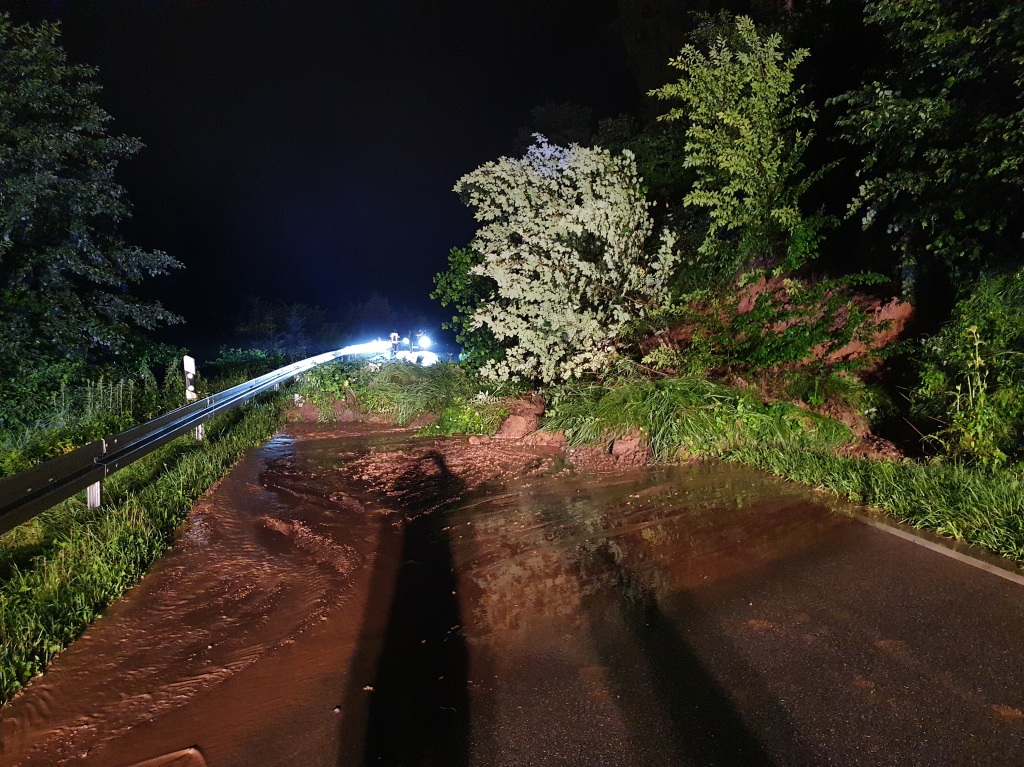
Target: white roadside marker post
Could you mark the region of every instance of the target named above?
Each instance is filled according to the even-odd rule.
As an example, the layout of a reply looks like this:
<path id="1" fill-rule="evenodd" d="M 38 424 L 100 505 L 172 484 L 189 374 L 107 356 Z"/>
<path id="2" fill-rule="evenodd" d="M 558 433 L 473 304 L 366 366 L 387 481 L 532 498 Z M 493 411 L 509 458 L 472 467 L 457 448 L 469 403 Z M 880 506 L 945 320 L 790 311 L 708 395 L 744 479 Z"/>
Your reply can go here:
<path id="1" fill-rule="evenodd" d="M 86 496 L 87 508 L 92 509 L 99 508 L 101 505 L 101 482 L 97 482 L 90 485 L 86 488 Z"/>
<path id="2" fill-rule="evenodd" d="M 186 402 L 189 403 L 196 400 L 198 397 L 195 387 L 196 367 L 195 359 L 190 356 L 186 355 L 183 358 L 183 362 Z M 201 442 L 204 438 L 204 424 L 199 424 L 195 429 L 195 440 Z"/>

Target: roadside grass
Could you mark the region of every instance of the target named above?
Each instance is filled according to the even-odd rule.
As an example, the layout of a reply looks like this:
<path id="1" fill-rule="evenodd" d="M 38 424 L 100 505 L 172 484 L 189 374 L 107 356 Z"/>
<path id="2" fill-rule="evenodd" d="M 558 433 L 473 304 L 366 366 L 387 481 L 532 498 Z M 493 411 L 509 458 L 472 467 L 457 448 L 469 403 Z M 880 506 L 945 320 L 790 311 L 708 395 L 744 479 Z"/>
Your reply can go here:
<path id="1" fill-rule="evenodd" d="M 611 386 L 568 385 L 553 391 L 544 428 L 564 431 L 570 444 L 585 444 L 618 437 L 631 430 L 642 432 L 656 460 L 669 461 L 682 457 L 715 458 L 751 465 L 801 483 L 887 512 L 900 521 L 980 546 L 1024 564 L 1024 475 L 1018 470 L 995 470 L 952 463 L 874 460 L 838 455 L 835 450 L 852 441 L 852 433 L 838 422 L 785 403 L 764 404 L 757 395 L 699 379 L 679 378 L 658 380 L 637 380 Z"/>
<path id="2" fill-rule="evenodd" d="M 329 421 L 335 418 L 333 407 L 336 400 L 353 398 L 356 406 L 363 412 L 383 416 L 400 425 L 407 425 L 418 417 L 430 414 L 436 415 L 437 419 L 420 431 L 424 434 L 493 434 L 508 414 L 508 400 L 522 391 L 514 386 L 489 382 L 467 371 L 458 364 L 442 363 L 427 367 L 401 362 L 390 362 L 379 365 L 336 363 L 324 365 L 304 375 L 300 385 L 300 394 L 318 406 L 320 421 Z"/>
<path id="3" fill-rule="evenodd" d="M 181 379 L 169 375 L 163 387 L 158 387 L 154 378 L 146 371 L 147 375 L 131 378 L 110 379 L 102 376 L 76 387 L 64 387 L 52 394 L 49 401 L 41 407 L 42 413 L 28 425 L 13 425 L 0 429 L 0 477 L 16 474 L 38 463 L 64 454 L 87 443 L 121 431 L 184 404 Z"/>
<path id="4" fill-rule="evenodd" d="M 753 393 L 724 386 L 699 378 L 672 378 L 656 380 L 635 380 L 611 386 L 587 385 L 567 385 L 553 391 L 546 413 L 545 427 L 552 430 L 563 430 L 570 444 L 593 443 L 605 438 L 619 437 L 632 430 L 642 433 L 656 460 L 667 461 L 687 454 L 698 457 L 725 457 L 739 448 L 762 445 L 806 449 L 814 447 L 834 449 L 853 442 L 853 435 L 846 426 L 834 420 L 783 402 L 765 404 Z"/>
<path id="5" fill-rule="evenodd" d="M 924 463 L 907 460 L 899 462 L 853 458 L 816 450 L 780 450 L 771 446 L 745 446 L 729 453 L 725 459 L 752 465 L 812 487 L 830 491 L 844 498 L 883 510 L 898 520 L 918 528 L 931 530 L 981 547 L 1024 565 L 1024 474 L 1013 470 L 996 470 L 953 463 Z"/>
<path id="6" fill-rule="evenodd" d="M 135 583 L 172 542 L 174 531 L 209 487 L 229 471 L 246 450 L 268 439 L 283 422 L 284 402 L 280 397 L 227 412 L 207 424 L 205 441 L 199 444 L 184 436 L 110 477 L 104 484 L 104 504 L 100 509 L 88 510 L 81 498 L 71 498 L 0 537 L 0 702 L 5 702 L 27 681 L 43 671 L 53 656 L 75 639 L 108 604 Z"/>

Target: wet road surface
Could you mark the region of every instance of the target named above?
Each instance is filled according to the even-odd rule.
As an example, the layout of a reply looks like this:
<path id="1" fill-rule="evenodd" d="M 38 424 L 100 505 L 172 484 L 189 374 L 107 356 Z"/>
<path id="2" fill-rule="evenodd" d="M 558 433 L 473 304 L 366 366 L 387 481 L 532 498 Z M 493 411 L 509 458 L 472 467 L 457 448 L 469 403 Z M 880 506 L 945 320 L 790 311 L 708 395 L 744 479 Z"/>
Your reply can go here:
<path id="1" fill-rule="evenodd" d="M 399 429 L 298 427 L 251 454 L 197 507 L 171 550 L 137 586 L 0 713 L 0 765 L 413 765 L 1024 765 L 1024 588 L 870 527 L 840 512 L 825 497 L 745 468 L 713 463 L 601 473 L 573 473 L 559 455 L 508 445 L 425 440 Z"/>

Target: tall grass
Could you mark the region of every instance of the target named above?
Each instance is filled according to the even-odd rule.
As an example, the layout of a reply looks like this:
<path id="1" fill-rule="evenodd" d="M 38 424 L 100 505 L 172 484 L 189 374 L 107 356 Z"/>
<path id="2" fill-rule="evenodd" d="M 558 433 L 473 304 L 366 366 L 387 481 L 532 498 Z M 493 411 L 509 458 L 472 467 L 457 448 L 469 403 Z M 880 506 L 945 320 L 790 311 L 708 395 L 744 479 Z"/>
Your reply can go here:
<path id="1" fill-rule="evenodd" d="M 815 446 L 832 449 L 851 442 L 854 436 L 844 424 L 786 403 L 765 404 L 754 394 L 695 378 L 675 378 L 658 380 L 634 380 L 610 387 L 578 385 L 564 387 L 553 392 L 545 427 L 564 431 L 570 444 L 588 443 L 620 436 L 631 430 L 641 431 L 657 460 L 672 460 L 681 453 L 702 457 L 723 457 L 743 446 L 767 445 L 805 449 Z"/>
<path id="2" fill-rule="evenodd" d="M 184 436 L 112 476 L 104 485 L 104 507 L 89 511 L 80 498 L 69 499 L 0 538 L 0 701 L 5 701 L 34 675 L 42 672 L 52 657 L 81 633 L 106 605 L 138 580 L 154 560 L 166 550 L 176 528 L 205 491 L 232 467 L 245 450 L 267 439 L 282 422 L 283 408 L 281 398 L 226 413 L 208 424 L 206 440 L 199 444 Z"/>
<path id="3" fill-rule="evenodd" d="M 765 404 L 753 394 L 698 379 L 679 378 L 658 381 L 636 380 L 613 386 L 569 386 L 555 392 L 545 428 L 564 430 L 570 444 L 590 443 L 619 436 L 630 430 L 642 431 L 657 460 L 673 460 L 682 455 L 719 458 L 752 465 L 805 484 L 887 511 L 902 522 L 950 536 L 1024 563 L 1024 476 L 1018 471 L 999 471 L 956 464 L 880 461 L 838 455 L 835 450 L 853 439 L 848 429 L 838 422 L 783 403 Z"/>
<path id="4" fill-rule="evenodd" d="M 121 431 L 184 404 L 182 381 L 176 370 L 168 372 L 163 386 L 159 386 L 151 373 L 147 370 L 136 377 L 115 379 L 102 376 L 74 387 L 66 386 L 51 394 L 48 403 L 34 405 L 38 415 L 30 424 L 0 424 L 0 477 L 17 473 L 39 462 L 61 455 L 87 443 Z"/>
<path id="5" fill-rule="evenodd" d="M 439 416 L 431 430 L 435 433 L 494 433 L 508 411 L 504 400 L 520 392 L 514 385 L 489 382 L 455 364 L 445 363 L 424 367 L 402 362 L 393 362 L 379 365 L 336 363 L 322 366 L 303 376 L 301 393 L 320 408 L 321 420 L 332 420 L 334 401 L 351 396 L 363 412 L 385 416 L 400 425 L 406 425 L 421 415 L 432 414 Z"/>
<path id="6" fill-rule="evenodd" d="M 922 529 L 927 529 L 982 547 L 1024 565 L 1024 477 L 1017 471 L 987 469 L 960 464 L 876 461 L 841 456 L 818 450 L 781 450 L 768 446 L 745 446 L 729 453 L 725 459 L 753 465 L 810 486 L 830 491 L 842 497 L 884 510 L 900 521 Z"/>

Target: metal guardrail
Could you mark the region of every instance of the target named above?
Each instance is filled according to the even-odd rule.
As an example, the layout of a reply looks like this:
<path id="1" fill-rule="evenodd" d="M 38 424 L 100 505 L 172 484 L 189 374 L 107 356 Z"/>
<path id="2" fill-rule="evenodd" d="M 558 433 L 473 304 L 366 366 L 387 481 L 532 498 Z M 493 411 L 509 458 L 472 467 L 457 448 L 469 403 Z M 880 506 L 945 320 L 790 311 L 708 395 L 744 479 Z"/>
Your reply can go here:
<path id="1" fill-rule="evenodd" d="M 57 458 L 42 463 L 16 475 L 0 480 L 0 535 L 29 520 L 48 508 L 99 482 L 104 478 L 178 437 L 192 430 L 214 416 L 244 403 L 262 393 L 319 365 L 343 357 L 343 350 L 337 350 L 296 362 L 244 383 L 177 409 L 157 418 L 111 437 L 93 442 Z"/>

